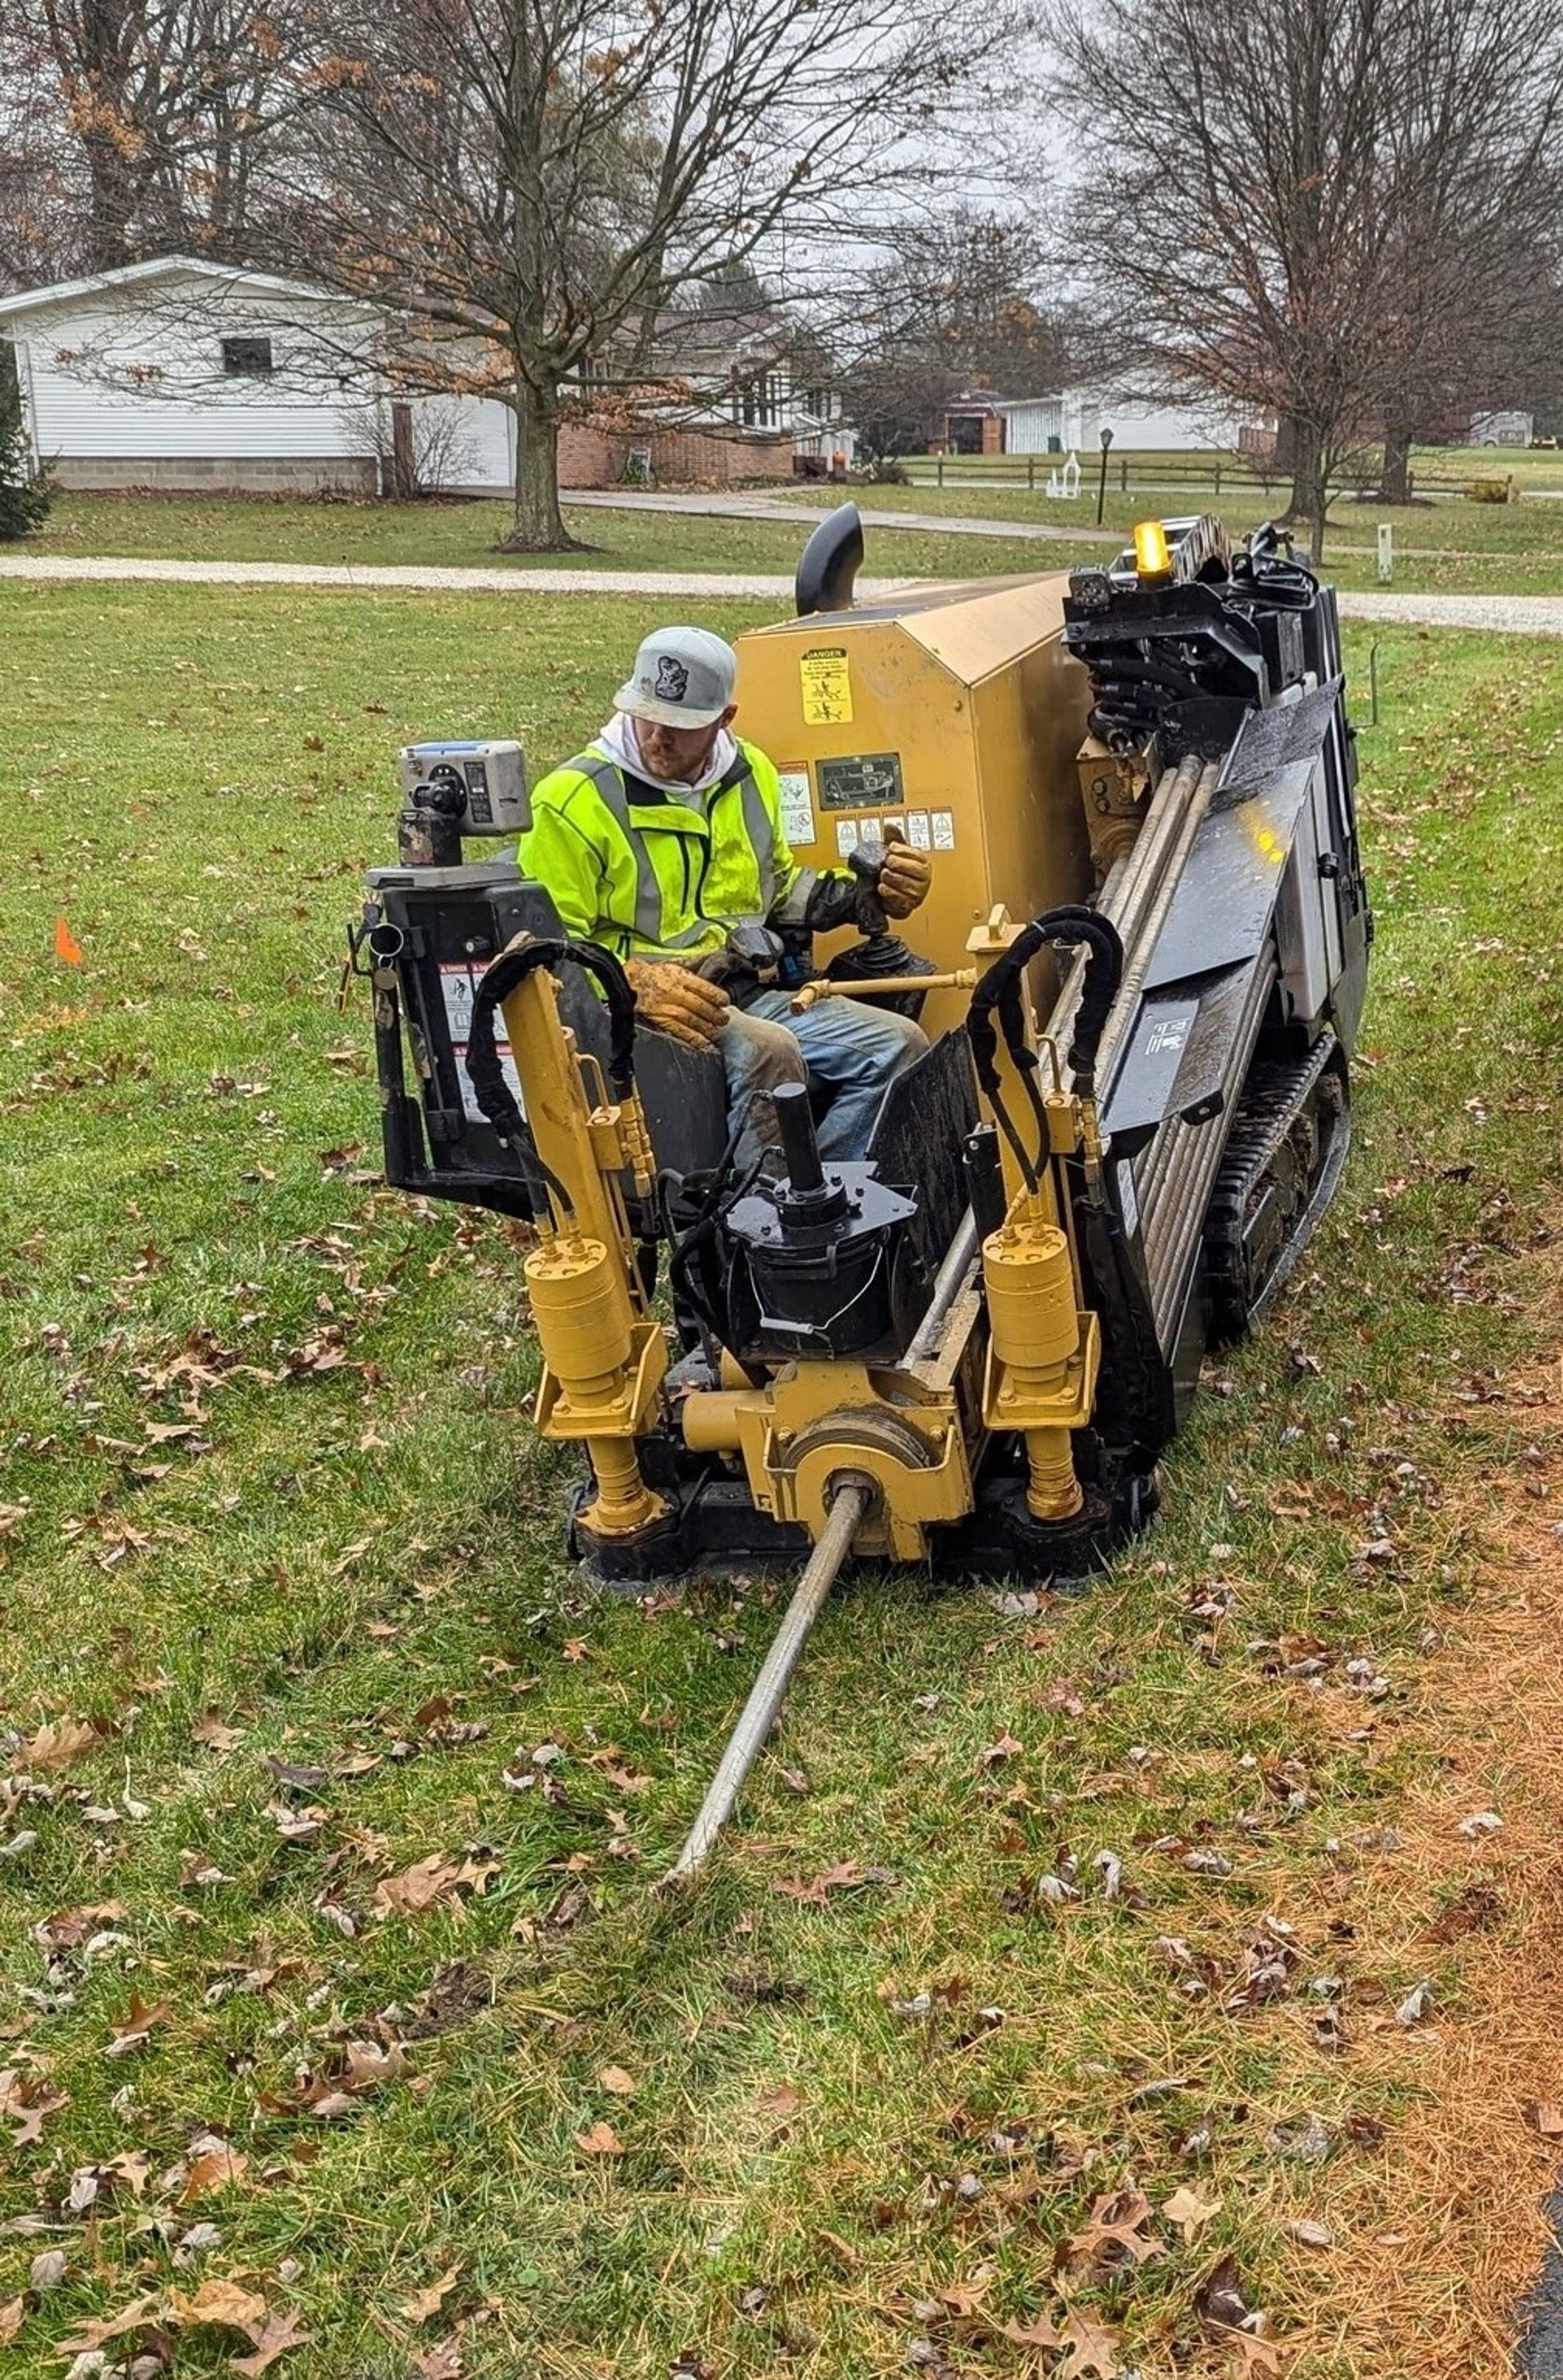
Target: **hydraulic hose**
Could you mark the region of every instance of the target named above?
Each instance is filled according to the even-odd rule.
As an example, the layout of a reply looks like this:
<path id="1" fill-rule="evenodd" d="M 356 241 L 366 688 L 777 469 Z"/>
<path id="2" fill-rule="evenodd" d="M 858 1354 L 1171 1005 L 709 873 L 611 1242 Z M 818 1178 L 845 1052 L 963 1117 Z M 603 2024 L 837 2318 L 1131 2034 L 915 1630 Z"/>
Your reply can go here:
<path id="1" fill-rule="evenodd" d="M 597 981 L 606 1002 L 610 1029 L 609 1079 L 615 1096 L 624 1099 L 634 1091 L 635 996 L 620 961 L 600 945 L 586 941 L 526 937 L 512 942 L 490 965 L 477 989 L 470 1026 L 466 1069 L 480 1111 L 506 1144 L 525 1150 L 554 1196 L 566 1209 L 573 1205 L 563 1185 L 531 1148 L 525 1118 L 511 1090 L 498 1054 L 495 1017 L 503 1001 L 537 968 L 572 963 Z"/>

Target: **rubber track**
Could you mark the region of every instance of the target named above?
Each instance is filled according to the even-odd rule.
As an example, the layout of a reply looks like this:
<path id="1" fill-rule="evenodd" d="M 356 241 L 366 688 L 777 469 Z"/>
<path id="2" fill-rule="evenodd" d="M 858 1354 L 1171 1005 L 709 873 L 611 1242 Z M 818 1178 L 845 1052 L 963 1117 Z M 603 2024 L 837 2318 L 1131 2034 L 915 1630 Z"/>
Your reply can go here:
<path id="1" fill-rule="evenodd" d="M 1212 1193 L 1204 1232 L 1205 1264 L 1212 1305 L 1212 1338 L 1233 1341 L 1251 1331 L 1286 1281 L 1339 1182 L 1350 1139 L 1350 1106 L 1338 1115 L 1307 1202 L 1251 1305 L 1243 1231 L 1249 1203 L 1293 1123 L 1339 1050 L 1336 1035 L 1327 1028 L 1307 1056 L 1293 1062 L 1255 1062 L 1245 1081 L 1239 1111 Z"/>

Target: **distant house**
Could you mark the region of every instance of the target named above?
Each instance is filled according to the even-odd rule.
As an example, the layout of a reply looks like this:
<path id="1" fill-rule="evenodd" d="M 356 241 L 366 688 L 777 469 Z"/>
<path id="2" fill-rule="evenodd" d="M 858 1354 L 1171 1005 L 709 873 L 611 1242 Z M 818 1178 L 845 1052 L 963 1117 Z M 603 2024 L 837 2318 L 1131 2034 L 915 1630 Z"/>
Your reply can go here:
<path id="1" fill-rule="evenodd" d="M 1478 412 L 1470 419 L 1469 444 L 1480 447 L 1525 448 L 1531 444 L 1534 434 L 1534 415 L 1531 412 L 1514 408 Z"/>
<path id="2" fill-rule="evenodd" d="M 563 485 L 602 486 L 642 475 L 660 481 L 737 481 L 827 471 L 837 455 L 850 464 L 856 443 L 823 358 L 787 315 L 769 304 L 727 307 L 709 305 L 663 309 L 644 336 L 632 323 L 585 367 L 575 383 L 573 417 L 560 435 L 560 468 Z"/>
<path id="3" fill-rule="evenodd" d="M 0 298 L 0 336 L 15 348 L 28 434 L 34 455 L 66 487 L 377 492 L 393 449 L 390 387 L 380 368 L 384 320 L 372 306 L 292 280 L 185 257 L 168 257 Z M 482 492 L 506 490 L 514 478 L 514 429 L 511 409 L 492 398 L 422 395 L 413 401 L 411 430 L 426 480 Z"/>
<path id="4" fill-rule="evenodd" d="M 987 391 L 968 392 L 951 401 L 942 414 L 943 449 L 950 454 L 1027 455 L 1097 452 L 1102 428 L 1111 428 L 1116 447 L 1135 451 L 1184 451 L 1237 446 L 1243 425 L 1230 409 L 1215 403 L 1160 402 L 1093 385 L 1081 385 L 1037 396 L 1004 397 Z"/>

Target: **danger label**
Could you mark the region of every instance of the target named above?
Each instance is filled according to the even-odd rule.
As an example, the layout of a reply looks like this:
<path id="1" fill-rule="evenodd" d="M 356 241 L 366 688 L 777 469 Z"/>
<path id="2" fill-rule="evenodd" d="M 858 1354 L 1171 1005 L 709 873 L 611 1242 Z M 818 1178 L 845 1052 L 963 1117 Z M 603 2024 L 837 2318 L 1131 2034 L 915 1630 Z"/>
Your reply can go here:
<path id="1" fill-rule="evenodd" d="M 439 969 L 445 1013 L 465 1117 L 473 1123 L 486 1122 L 466 1071 L 466 1058 L 476 996 L 485 968 L 471 962 L 442 963 Z M 525 1114 L 525 1102 L 511 1047 L 496 1027 L 496 1048 L 506 1081 L 521 1112 Z"/>
<path id="2" fill-rule="evenodd" d="M 848 653 L 844 648 L 811 649 L 801 656 L 799 665 L 803 719 L 807 725 L 851 724 L 854 715 Z"/>

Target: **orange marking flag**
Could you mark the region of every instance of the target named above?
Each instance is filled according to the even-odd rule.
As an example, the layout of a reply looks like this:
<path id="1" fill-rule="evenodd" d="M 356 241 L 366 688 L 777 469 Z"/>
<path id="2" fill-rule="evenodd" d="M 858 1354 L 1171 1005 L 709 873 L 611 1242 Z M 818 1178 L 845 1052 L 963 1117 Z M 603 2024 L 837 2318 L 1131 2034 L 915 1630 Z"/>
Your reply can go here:
<path id="1" fill-rule="evenodd" d="M 66 965 L 76 966 L 82 963 L 83 952 L 74 937 L 65 915 L 61 913 L 56 919 L 54 946 L 56 957 Z"/>

